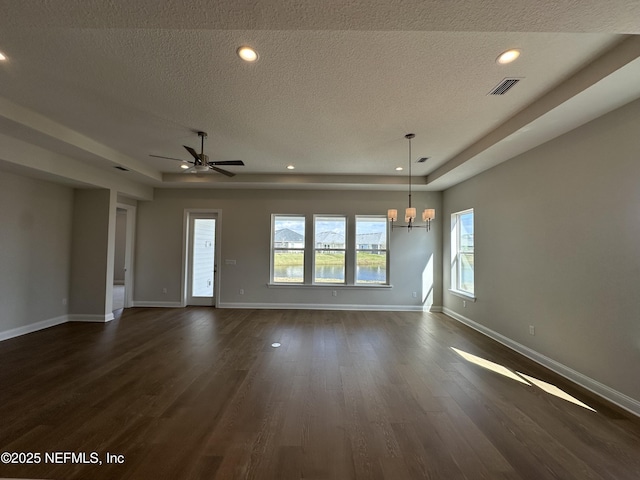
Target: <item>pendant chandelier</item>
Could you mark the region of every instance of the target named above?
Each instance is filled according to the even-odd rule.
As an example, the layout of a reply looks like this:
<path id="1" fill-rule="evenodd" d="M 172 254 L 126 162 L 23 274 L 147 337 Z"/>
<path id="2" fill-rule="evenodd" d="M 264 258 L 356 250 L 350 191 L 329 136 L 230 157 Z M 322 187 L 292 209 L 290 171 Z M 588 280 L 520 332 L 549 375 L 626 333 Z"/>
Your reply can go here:
<path id="1" fill-rule="evenodd" d="M 412 206 L 412 190 L 411 161 L 411 141 L 416 135 L 412 133 L 404 135 L 409 144 L 409 190 L 408 197 L 409 201 L 408 206 L 405 210 L 405 224 L 397 224 L 398 214 L 397 209 L 389 209 L 387 214 L 392 230 L 395 228 L 407 228 L 409 231 L 413 228 L 425 228 L 428 232 L 430 229 L 430 223 L 435 217 L 435 209 L 425 209 L 422 213 L 422 220 L 425 224 L 415 224 L 416 214 L 416 208 Z"/>

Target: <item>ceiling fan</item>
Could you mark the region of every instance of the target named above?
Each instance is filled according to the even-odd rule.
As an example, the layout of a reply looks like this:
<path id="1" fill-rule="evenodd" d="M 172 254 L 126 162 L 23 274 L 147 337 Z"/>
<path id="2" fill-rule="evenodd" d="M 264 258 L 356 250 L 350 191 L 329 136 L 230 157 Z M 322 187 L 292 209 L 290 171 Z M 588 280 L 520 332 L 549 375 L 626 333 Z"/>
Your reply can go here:
<path id="1" fill-rule="evenodd" d="M 150 155 L 151 157 L 167 159 L 180 161 L 184 163 L 190 163 L 192 166 L 186 169 L 185 172 L 198 173 L 205 172 L 211 170 L 215 171 L 227 176 L 231 177 L 235 176 L 235 173 L 229 171 L 218 167 L 218 165 L 229 166 L 244 166 L 244 162 L 241 160 L 215 161 L 209 161 L 209 157 L 204 154 L 204 139 L 207 138 L 207 133 L 202 131 L 196 132 L 201 139 L 201 151 L 199 154 L 191 147 L 183 145 L 186 150 L 191 154 L 194 159 L 193 162 L 175 158 L 156 155 Z"/>

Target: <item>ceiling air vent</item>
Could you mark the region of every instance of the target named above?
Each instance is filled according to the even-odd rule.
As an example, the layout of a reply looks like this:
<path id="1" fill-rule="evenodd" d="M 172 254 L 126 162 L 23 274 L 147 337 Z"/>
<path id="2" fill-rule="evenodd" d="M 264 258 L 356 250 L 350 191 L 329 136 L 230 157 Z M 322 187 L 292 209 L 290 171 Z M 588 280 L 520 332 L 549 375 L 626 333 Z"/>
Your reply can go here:
<path id="1" fill-rule="evenodd" d="M 489 93 L 489 95 L 503 95 L 507 93 L 511 88 L 517 84 L 521 80 L 518 78 L 506 78 L 499 84 L 493 89 Z"/>
<path id="2" fill-rule="evenodd" d="M 429 158 L 430 157 L 422 157 L 417 160 L 417 163 L 422 163 L 426 162 Z"/>
<path id="3" fill-rule="evenodd" d="M 126 168 L 121 166 L 114 166 L 114 168 L 115 168 L 122 171 L 130 171 Z"/>

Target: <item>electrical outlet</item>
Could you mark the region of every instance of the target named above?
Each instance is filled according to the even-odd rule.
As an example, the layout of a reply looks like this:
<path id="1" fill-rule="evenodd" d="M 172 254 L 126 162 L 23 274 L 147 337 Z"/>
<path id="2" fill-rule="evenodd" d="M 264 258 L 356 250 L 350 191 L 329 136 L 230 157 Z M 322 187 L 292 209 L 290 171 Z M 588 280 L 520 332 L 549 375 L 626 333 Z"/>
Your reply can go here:
<path id="1" fill-rule="evenodd" d="M 417 298 L 417 292 L 412 292 L 412 296 L 413 298 Z"/>
<path id="2" fill-rule="evenodd" d="M 535 335 L 535 327 L 534 325 L 530 325 L 529 328 L 529 334 L 533 336 Z"/>
<path id="3" fill-rule="evenodd" d="M 63 298 L 62 301 L 62 305 L 65 306 L 67 305 L 67 298 Z"/>
<path id="4" fill-rule="evenodd" d="M 240 295 L 244 295 L 244 289 L 240 289 L 239 292 Z"/>
<path id="5" fill-rule="evenodd" d="M 466 300 L 463 300 L 462 304 L 463 302 L 463 308 L 466 308 Z"/>
<path id="6" fill-rule="evenodd" d="M 164 294 L 167 294 L 168 292 L 167 288 L 165 286 L 162 290 L 163 295 Z"/>
<path id="7" fill-rule="evenodd" d="M 332 296 L 335 297 L 337 297 L 337 291 L 335 290 L 332 291 Z"/>

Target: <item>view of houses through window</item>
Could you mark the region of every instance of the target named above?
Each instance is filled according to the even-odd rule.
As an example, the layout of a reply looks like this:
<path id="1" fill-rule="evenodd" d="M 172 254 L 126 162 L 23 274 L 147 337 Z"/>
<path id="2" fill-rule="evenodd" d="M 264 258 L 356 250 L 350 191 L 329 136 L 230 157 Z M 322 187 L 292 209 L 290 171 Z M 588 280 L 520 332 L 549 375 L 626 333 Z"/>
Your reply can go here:
<path id="1" fill-rule="evenodd" d="M 274 215 L 272 223 L 272 281 L 276 283 L 304 283 L 304 276 L 305 236 L 305 216 Z"/>
<path id="2" fill-rule="evenodd" d="M 353 282 L 359 284 L 388 284 L 387 223 L 385 216 L 355 216 L 356 230 L 355 239 L 349 239 L 347 233 L 347 217 L 336 215 L 315 215 L 313 221 L 313 270 L 310 284 L 344 284 Z M 305 283 L 305 231 L 307 227 L 304 216 L 290 215 L 274 215 L 272 222 L 272 283 Z M 355 261 L 354 278 L 347 278 L 347 261 Z"/>
<path id="3" fill-rule="evenodd" d="M 364 283 L 387 284 L 387 220 L 385 217 L 371 216 L 356 216 L 356 283 Z"/>
<path id="4" fill-rule="evenodd" d="M 314 260 L 314 283 L 345 283 L 346 230 L 346 217 L 342 216 L 314 216 L 314 247 L 315 251 Z"/>

